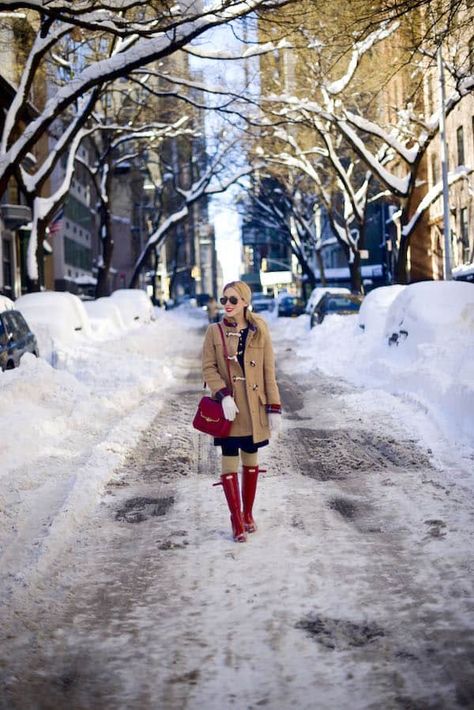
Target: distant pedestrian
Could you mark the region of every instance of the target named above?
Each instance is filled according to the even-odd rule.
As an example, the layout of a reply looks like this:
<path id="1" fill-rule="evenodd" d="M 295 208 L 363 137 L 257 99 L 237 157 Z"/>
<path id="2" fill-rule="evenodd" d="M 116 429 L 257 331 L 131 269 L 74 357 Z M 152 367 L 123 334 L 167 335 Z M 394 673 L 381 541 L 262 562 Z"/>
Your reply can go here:
<path id="1" fill-rule="evenodd" d="M 246 533 L 253 533 L 257 529 L 252 513 L 260 469 L 258 465 L 258 449 L 268 444 L 270 435 L 279 433 L 281 425 L 281 408 L 279 392 L 275 377 L 274 356 L 269 330 L 264 319 L 250 311 L 251 290 L 243 281 L 232 281 L 225 286 L 220 301 L 225 311 L 223 322 L 208 326 L 203 347 L 203 377 L 214 397 L 222 402 L 224 416 L 232 422 L 230 437 L 214 440 L 214 444 L 222 447 L 222 465 L 221 482 L 230 511 L 234 540 L 241 542 L 246 541 Z M 242 506 L 238 479 L 239 451 L 242 459 Z M 229 376 L 220 329 L 221 327 L 227 348 L 231 382 Z"/>
<path id="2" fill-rule="evenodd" d="M 211 297 L 208 302 L 207 306 L 207 310 L 208 318 L 209 323 L 213 323 L 218 322 L 219 318 L 219 311 L 217 302 L 215 298 Z"/>

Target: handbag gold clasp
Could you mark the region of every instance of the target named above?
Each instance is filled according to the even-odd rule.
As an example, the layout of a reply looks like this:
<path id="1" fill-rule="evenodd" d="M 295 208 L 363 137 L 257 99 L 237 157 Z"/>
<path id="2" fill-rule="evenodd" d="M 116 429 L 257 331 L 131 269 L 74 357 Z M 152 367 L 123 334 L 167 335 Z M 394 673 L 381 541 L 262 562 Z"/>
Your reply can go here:
<path id="1" fill-rule="evenodd" d="M 212 422 L 216 423 L 220 421 L 220 419 L 214 419 L 206 416 L 202 414 L 201 410 L 200 412 L 200 416 L 206 420 L 208 422 Z"/>

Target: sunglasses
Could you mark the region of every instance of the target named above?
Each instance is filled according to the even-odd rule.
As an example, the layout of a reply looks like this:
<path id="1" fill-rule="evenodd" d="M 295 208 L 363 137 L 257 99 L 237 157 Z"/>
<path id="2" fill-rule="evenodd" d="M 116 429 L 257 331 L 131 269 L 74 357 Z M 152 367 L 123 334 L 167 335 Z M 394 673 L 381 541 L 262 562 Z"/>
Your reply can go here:
<path id="1" fill-rule="evenodd" d="M 225 306 L 228 300 L 232 305 L 237 305 L 238 301 L 238 298 L 234 296 L 228 297 L 226 297 L 224 296 L 220 298 L 220 303 Z"/>

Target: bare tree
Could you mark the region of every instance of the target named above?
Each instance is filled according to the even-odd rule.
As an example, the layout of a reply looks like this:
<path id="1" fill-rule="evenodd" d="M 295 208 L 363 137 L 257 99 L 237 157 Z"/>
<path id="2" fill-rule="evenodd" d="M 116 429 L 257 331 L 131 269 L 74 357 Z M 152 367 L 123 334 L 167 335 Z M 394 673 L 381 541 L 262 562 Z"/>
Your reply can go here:
<path id="1" fill-rule="evenodd" d="M 278 170 L 269 165 L 257 171 L 255 177 L 246 189 L 240 205 L 240 210 L 244 219 L 249 219 L 254 226 L 264 234 L 268 230 L 271 234 L 271 244 L 289 248 L 300 264 L 303 277 L 303 282 L 312 290 L 315 286 L 318 278 L 311 255 L 316 254 L 317 265 L 320 280 L 324 282 L 324 269 L 320 253 L 320 244 L 315 230 L 314 213 L 318 197 L 310 190 L 306 176 L 297 171 Z"/>
<path id="2" fill-rule="evenodd" d="M 148 239 L 146 244 L 136 262 L 130 284 L 131 289 L 135 287 L 140 273 L 153 251 L 158 251 L 165 242 L 171 230 L 188 217 L 192 205 L 204 197 L 224 192 L 243 177 L 250 174 L 255 168 L 248 164 L 229 170 L 226 158 L 233 145 L 232 141 L 220 146 L 213 156 L 210 156 L 207 163 L 203 168 L 201 172 L 187 189 L 179 186 L 179 175 L 172 175 L 173 187 L 180 204 L 171 214 L 161 214 L 158 221 Z M 158 189 L 163 186 L 156 185 Z"/>
<path id="3" fill-rule="evenodd" d="M 34 288 L 38 278 L 36 259 L 37 245 L 42 242 L 47 224 L 54 212 L 54 205 L 60 196 L 46 195 L 47 181 L 61 156 L 73 146 L 78 146 L 102 89 L 106 84 L 133 71 L 170 55 L 183 48 L 211 28 L 230 22 L 251 12 L 271 10 L 275 5 L 268 0 L 215 0 L 205 7 L 190 0 L 177 3 L 139 0 L 99 2 L 87 0 L 75 3 L 56 1 L 45 3 L 40 0 L 0 2 L 0 22 L 2 11 L 23 11 L 36 32 L 36 36 L 27 50 L 16 94 L 5 115 L 0 143 L 0 195 L 4 192 L 10 179 L 15 179 L 35 214 L 29 248 L 28 263 L 29 276 Z M 52 84 L 47 85 L 49 93 L 37 114 L 25 128 L 22 123 L 25 112 L 31 101 L 34 87 L 45 75 L 52 76 L 51 69 L 55 64 L 67 69 L 67 79 L 52 92 Z M 37 148 L 46 135 L 53 136 L 57 127 L 62 130 L 56 144 L 33 174 L 27 172 L 21 165 L 28 153 L 39 154 Z M 77 50 L 74 67 L 64 56 L 67 44 Z M 67 165 L 75 165 L 72 154 Z M 61 193 L 68 187 L 64 182 Z"/>
<path id="4" fill-rule="evenodd" d="M 428 148 L 439 133 L 441 112 L 425 113 L 421 104 L 412 104 L 408 98 L 394 109 L 395 122 L 387 120 L 387 111 L 358 111 L 358 97 L 361 93 L 358 72 L 365 55 L 377 44 L 391 41 L 398 30 L 398 24 L 389 26 L 383 25 L 355 46 L 342 74 L 336 79 L 320 78 L 316 98 L 277 95 L 264 97 L 263 104 L 270 107 L 270 116 L 286 117 L 292 127 L 283 138 L 292 150 L 279 156 L 283 161 L 312 175 L 328 208 L 331 204 L 331 196 L 323 193 L 321 177 L 308 157 L 311 153 L 329 158 L 345 202 L 350 205 L 350 211 L 344 210 L 351 218 L 363 226 L 363 205 L 367 203 L 369 181 L 375 180 L 390 198 L 398 202 L 399 237 L 397 259 L 397 279 L 404 283 L 407 279 L 407 253 L 416 224 L 422 215 L 440 194 L 439 184 L 420 201 L 418 190 L 420 171 Z M 445 111 L 448 116 L 474 88 L 474 77 L 471 70 L 471 63 L 463 53 L 457 53 L 447 64 L 452 89 L 446 100 Z M 352 189 L 340 157 L 350 149 L 365 167 L 366 178 L 356 190 Z M 316 144 L 307 153 L 297 145 L 293 137 L 299 126 L 314 126 L 323 142 L 322 148 Z M 434 59 L 435 45 L 427 43 L 418 47 L 416 68 L 420 77 Z M 462 165 L 448 176 L 451 183 L 467 179 L 471 169 Z M 350 244 L 350 238 L 342 232 L 335 221 L 334 227 L 340 238 Z M 334 133 L 344 140 L 333 141 Z M 419 94 L 419 81 L 415 89 Z"/>

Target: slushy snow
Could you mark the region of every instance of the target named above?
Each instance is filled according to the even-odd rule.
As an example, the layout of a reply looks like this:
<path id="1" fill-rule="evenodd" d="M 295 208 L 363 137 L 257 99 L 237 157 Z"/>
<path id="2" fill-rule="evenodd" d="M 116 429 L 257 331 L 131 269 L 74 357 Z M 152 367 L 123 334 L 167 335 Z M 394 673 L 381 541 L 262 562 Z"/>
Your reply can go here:
<path id="1" fill-rule="evenodd" d="M 93 509 L 110 478 L 158 412 L 170 386 L 189 371 L 189 351 L 199 354 L 206 319 L 202 310 L 183 306 L 167 313 L 156 308 L 156 321 L 124 327 L 112 305 L 119 302 L 110 298 L 111 304 L 86 309 L 93 317 L 88 329 L 55 343 L 54 357 L 25 355 L 18 369 L 0 373 L 1 456 L 0 519 L 1 566 L 5 575 L 21 581 L 47 556 L 57 554 L 64 541 Z M 420 442 L 429 448 L 436 439 L 454 443 L 462 456 L 474 455 L 474 289 L 472 284 L 436 282 L 378 289 L 367 296 L 359 316 L 330 316 L 310 331 L 308 314 L 292 320 L 267 314 L 275 344 L 292 341 L 297 370 L 305 373 L 318 369 L 326 374 L 355 384 L 361 390 L 357 397 L 365 413 L 376 418 L 393 401 L 393 415 L 406 430 L 419 429 L 420 418 L 429 422 L 429 436 Z M 279 353 L 279 364 L 284 368 L 284 352 Z M 334 410 L 343 405 L 335 396 Z"/>

